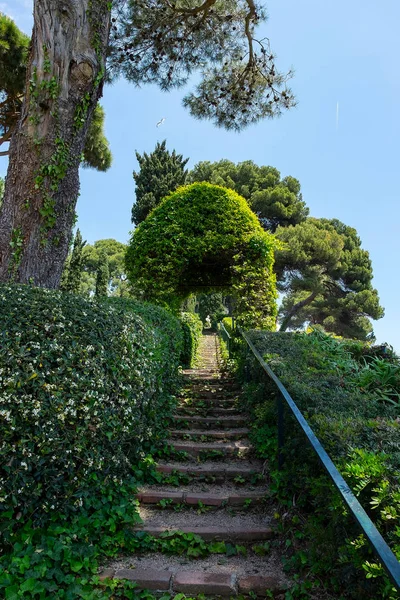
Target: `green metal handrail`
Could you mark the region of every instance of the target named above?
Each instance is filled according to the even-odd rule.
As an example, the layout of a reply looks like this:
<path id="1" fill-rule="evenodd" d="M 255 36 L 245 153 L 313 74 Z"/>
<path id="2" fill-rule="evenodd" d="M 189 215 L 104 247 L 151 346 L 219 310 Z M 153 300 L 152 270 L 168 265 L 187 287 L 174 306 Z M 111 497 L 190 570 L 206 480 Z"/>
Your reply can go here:
<path id="1" fill-rule="evenodd" d="M 261 367 L 276 385 L 280 393 L 278 397 L 278 466 L 281 470 L 283 463 L 284 431 L 284 399 L 292 412 L 322 464 L 340 493 L 351 514 L 361 528 L 375 553 L 394 585 L 397 591 L 400 591 L 400 563 L 359 502 L 329 456 L 298 407 L 282 383 L 262 357 L 246 333 L 238 325 L 237 330 L 248 345 Z M 221 330 L 231 341 L 231 337 L 221 322 Z"/>

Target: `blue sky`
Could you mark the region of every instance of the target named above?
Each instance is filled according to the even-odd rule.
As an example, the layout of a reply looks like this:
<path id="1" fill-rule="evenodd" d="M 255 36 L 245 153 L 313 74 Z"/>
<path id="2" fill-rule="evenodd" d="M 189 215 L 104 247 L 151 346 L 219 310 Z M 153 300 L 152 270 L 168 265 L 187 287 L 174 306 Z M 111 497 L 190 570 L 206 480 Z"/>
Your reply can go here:
<path id="1" fill-rule="evenodd" d="M 400 193 L 398 184 L 400 124 L 399 110 L 400 86 L 398 24 L 400 20 L 400 3 L 396 0 L 351 0 L 303 0 L 270 0 L 266 3 L 270 17 L 264 31 L 278 56 L 277 63 L 281 71 L 293 66 L 296 72 L 292 85 L 299 105 L 276 121 L 265 121 L 239 134 L 217 129 L 210 123 L 193 119 L 181 105 L 184 90 L 165 94 L 150 86 L 139 90 L 123 81 L 106 88 L 102 102 L 106 112 L 106 131 L 114 157 L 113 167 L 105 174 L 83 169 L 81 176 L 81 195 L 78 202 L 79 227 L 88 242 L 111 237 L 126 243 L 131 228 L 130 213 L 134 197 L 133 169 L 137 167 L 134 150 L 151 152 L 157 142 L 167 138 L 167 146 L 190 158 L 189 167 L 201 160 L 229 159 L 235 162 L 251 159 L 261 165 L 271 165 L 279 169 L 283 176 L 291 175 L 300 179 L 303 195 L 312 216 L 339 219 L 357 229 L 365 247 L 370 253 L 374 270 L 374 282 L 386 311 L 385 317 L 373 325 L 379 342 L 388 341 L 400 352 L 400 281 L 397 275 L 400 244 Z M 0 10 L 13 17 L 20 28 L 30 34 L 32 22 L 32 0 L 0 0 Z M 8 160 L 0 157 L 0 174 L 5 175 Z M 167 118 L 158 130 L 154 125 L 162 116 Z M 336 109 L 339 101 L 339 125 L 336 129 Z"/>

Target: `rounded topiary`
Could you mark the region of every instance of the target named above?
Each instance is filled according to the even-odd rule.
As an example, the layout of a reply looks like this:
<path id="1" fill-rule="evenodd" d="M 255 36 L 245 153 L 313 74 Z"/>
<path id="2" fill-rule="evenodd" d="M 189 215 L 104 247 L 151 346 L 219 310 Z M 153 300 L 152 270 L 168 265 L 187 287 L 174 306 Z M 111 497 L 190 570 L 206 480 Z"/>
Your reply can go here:
<path id="1" fill-rule="evenodd" d="M 249 207 L 245 199 L 232 190 L 207 183 L 196 183 L 189 186 L 182 187 L 165 198 L 162 202 L 133 233 L 126 255 L 126 269 L 134 289 L 141 292 L 145 298 L 164 303 L 177 310 L 183 299 L 193 293 L 219 291 L 233 295 L 236 300 L 236 317 L 244 326 L 270 328 L 275 327 L 276 311 L 276 289 L 273 271 L 274 237 L 262 229 L 256 216 Z"/>

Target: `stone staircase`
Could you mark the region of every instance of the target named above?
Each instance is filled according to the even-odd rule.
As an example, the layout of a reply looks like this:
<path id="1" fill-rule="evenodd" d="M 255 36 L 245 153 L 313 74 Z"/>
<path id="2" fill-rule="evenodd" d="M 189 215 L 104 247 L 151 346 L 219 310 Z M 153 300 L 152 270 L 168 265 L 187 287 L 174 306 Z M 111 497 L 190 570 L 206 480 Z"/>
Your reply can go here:
<path id="1" fill-rule="evenodd" d="M 229 555 L 211 554 L 208 558 L 192 558 L 154 553 L 135 555 L 115 561 L 102 575 L 135 581 L 138 588 L 191 595 L 226 596 L 246 595 L 283 598 L 290 583 L 282 569 L 279 553 L 269 541 L 276 535 L 272 506 L 268 506 L 268 489 L 263 471 L 263 463 L 254 457 L 248 437 L 247 418 L 236 408 L 240 390 L 234 380 L 223 376 L 218 367 L 218 338 L 212 334 L 205 334 L 202 339 L 199 368 L 184 371 L 186 385 L 182 392 L 170 432 L 170 444 L 178 454 L 179 460 L 161 461 L 156 468 L 163 476 L 163 483 L 140 488 L 138 495 L 142 524 L 136 528 L 155 537 L 167 532 L 195 533 L 207 542 L 224 541 L 234 548 L 240 544 L 241 553 Z M 266 550 L 260 556 L 260 546 Z"/>

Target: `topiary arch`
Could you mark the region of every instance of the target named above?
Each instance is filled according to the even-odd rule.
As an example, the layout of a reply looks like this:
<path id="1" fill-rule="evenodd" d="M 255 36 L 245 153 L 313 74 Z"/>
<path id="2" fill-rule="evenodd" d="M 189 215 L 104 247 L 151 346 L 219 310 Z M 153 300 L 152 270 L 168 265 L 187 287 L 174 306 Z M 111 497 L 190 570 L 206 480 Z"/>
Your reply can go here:
<path id="1" fill-rule="evenodd" d="M 272 269 L 275 243 L 273 236 L 262 229 L 256 216 L 249 207 L 245 199 L 232 190 L 207 183 L 196 183 L 181 188 L 166 197 L 134 231 L 126 254 L 126 269 L 133 288 L 150 301 L 168 304 L 173 310 L 178 310 L 183 299 L 194 293 L 209 293 L 217 290 L 233 296 L 236 301 L 236 317 L 244 327 L 259 327 L 274 329 L 276 320 L 276 294 L 275 277 Z"/>

